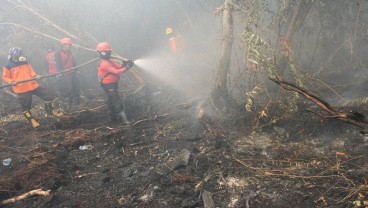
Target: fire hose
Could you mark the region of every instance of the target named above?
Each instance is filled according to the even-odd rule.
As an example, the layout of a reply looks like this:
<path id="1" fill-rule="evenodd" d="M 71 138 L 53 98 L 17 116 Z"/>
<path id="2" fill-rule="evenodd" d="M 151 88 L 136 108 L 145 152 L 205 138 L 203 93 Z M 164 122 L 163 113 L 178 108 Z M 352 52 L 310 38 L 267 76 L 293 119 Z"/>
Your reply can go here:
<path id="1" fill-rule="evenodd" d="M 22 83 L 46 78 L 56 76 L 73 71 L 75 71 L 79 68 L 99 60 L 99 58 L 95 58 L 91 60 L 74 67 L 67 70 L 52 74 L 44 75 L 43 75 L 39 78 L 38 79 L 34 78 L 22 80 L 15 83 L 9 84 L 4 85 L 0 86 L 0 90 L 1 89 L 12 86 Z M 140 83 L 141 85 L 137 88 L 140 89 L 144 86 L 144 81 L 140 75 L 137 72 L 133 71 L 132 72 L 133 74 Z M 116 59 L 121 59 L 120 57 L 116 57 Z"/>
<path id="2" fill-rule="evenodd" d="M 98 58 L 94 58 L 96 59 L 93 59 L 80 65 L 74 67 L 67 70 L 52 74 L 44 75 L 39 78 L 40 79 L 42 79 L 59 75 L 73 71 L 74 71 L 79 68 L 85 65 L 89 64 L 98 60 L 100 59 Z M 8 84 L 0 86 L 0 89 L 4 88 L 18 84 L 27 82 L 37 80 L 39 79 L 33 78 L 29 79 L 27 79 L 16 82 L 12 84 Z"/>

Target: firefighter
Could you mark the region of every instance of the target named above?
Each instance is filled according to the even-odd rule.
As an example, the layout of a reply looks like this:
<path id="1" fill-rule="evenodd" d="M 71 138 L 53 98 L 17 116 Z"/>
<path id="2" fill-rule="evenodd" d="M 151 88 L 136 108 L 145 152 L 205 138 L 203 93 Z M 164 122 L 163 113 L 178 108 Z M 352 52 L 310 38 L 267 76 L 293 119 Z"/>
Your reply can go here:
<path id="1" fill-rule="evenodd" d="M 49 48 L 48 46 L 47 53 L 48 51 L 47 55 L 45 55 L 44 59 L 47 65 L 47 73 L 49 74 L 53 74 L 57 73 L 57 70 L 55 58 L 55 48 L 54 46 L 50 46 Z"/>
<path id="2" fill-rule="evenodd" d="M 42 77 L 36 74 L 32 66 L 28 63 L 26 58 L 23 54 L 21 48 L 17 47 L 13 47 L 9 49 L 8 57 L 8 61 L 7 65 L 3 67 L 3 79 L 5 82 L 13 85 L 13 90 L 17 95 L 21 106 L 23 111 L 23 114 L 32 125 L 33 128 L 36 128 L 40 126 L 39 122 L 36 121 L 32 115 L 31 111 L 32 101 L 32 96 L 35 95 L 41 98 L 45 103 L 45 109 L 48 116 L 53 115 L 58 117 L 63 115 L 62 112 L 58 112 L 54 109 L 53 105 L 54 97 L 47 89 L 41 86 L 35 80 L 21 83 L 17 82 L 33 78 L 38 80 Z"/>
<path id="3" fill-rule="evenodd" d="M 64 38 L 60 40 L 61 49 L 55 53 L 55 57 L 56 67 L 58 72 L 69 71 L 60 76 L 59 81 L 59 87 L 60 96 L 63 102 L 64 108 L 66 111 L 70 111 L 73 106 L 80 106 L 80 86 L 78 77 L 76 71 L 71 68 L 76 67 L 76 62 L 74 57 L 71 51 L 72 44 L 72 40 L 69 38 Z"/>
<path id="4" fill-rule="evenodd" d="M 121 64 L 114 61 L 110 60 L 112 51 L 111 45 L 107 42 L 102 42 L 97 45 L 96 50 L 99 54 L 100 60 L 98 67 L 98 74 L 100 78 L 100 84 L 107 96 L 108 100 L 108 107 L 110 115 L 111 122 L 119 122 L 123 121 L 128 122 L 125 113 L 123 109 L 123 104 L 118 93 L 118 83 L 120 78 L 120 74 L 130 69 L 135 63 L 131 60 L 126 60 Z"/>
<path id="5" fill-rule="evenodd" d="M 54 46 L 50 46 L 47 50 L 49 52 L 45 55 L 44 59 L 46 64 L 46 69 L 47 74 L 55 74 L 58 72 L 57 69 L 55 58 L 55 48 Z M 54 95 L 59 98 L 60 97 L 59 88 L 59 81 L 57 76 L 52 76 L 47 79 L 47 87 L 53 89 Z"/>
<path id="6" fill-rule="evenodd" d="M 166 35 L 168 39 L 170 52 L 173 54 L 179 54 L 183 52 L 183 44 L 182 39 L 179 35 L 175 33 L 171 27 L 167 27 L 169 28 L 166 28 Z"/>

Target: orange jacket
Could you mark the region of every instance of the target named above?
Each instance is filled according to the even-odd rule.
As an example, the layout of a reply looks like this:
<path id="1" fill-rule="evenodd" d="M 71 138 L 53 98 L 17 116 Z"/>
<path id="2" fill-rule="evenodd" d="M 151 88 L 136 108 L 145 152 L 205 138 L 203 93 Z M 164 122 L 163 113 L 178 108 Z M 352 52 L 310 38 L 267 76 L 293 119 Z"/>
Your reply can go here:
<path id="1" fill-rule="evenodd" d="M 183 45 L 181 37 L 177 36 L 173 37 L 172 36 L 169 40 L 169 45 L 170 49 L 173 54 L 181 53 L 183 49 Z"/>
<path id="2" fill-rule="evenodd" d="M 12 82 L 18 82 L 24 80 L 33 78 L 36 74 L 32 66 L 26 62 L 15 62 L 9 61 L 8 65 L 3 67 L 3 72 L 2 76 L 4 81 L 9 84 Z M 26 92 L 31 91 L 39 87 L 39 84 L 35 81 L 28 81 L 30 82 L 21 83 L 14 86 L 13 87 L 14 92 L 17 93 L 22 93 Z"/>
<path id="3" fill-rule="evenodd" d="M 120 74 L 127 70 L 127 69 L 118 63 L 110 60 L 102 59 L 101 59 L 99 64 L 98 67 L 98 73 L 101 78 L 102 78 L 101 83 L 106 84 L 117 82 L 120 78 Z"/>

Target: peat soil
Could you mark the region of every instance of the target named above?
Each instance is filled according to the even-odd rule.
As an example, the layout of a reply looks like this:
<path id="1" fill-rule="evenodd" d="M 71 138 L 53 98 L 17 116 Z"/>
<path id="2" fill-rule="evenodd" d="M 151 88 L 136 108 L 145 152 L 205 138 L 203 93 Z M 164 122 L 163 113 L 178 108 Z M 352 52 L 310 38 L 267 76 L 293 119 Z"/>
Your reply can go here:
<path id="1" fill-rule="evenodd" d="M 195 101 L 189 100 L 175 92 L 147 86 L 145 89 L 130 97 L 124 97 L 127 112 L 130 123 L 113 124 L 109 123 L 103 95 L 88 98 L 83 110 L 76 110 L 59 119 L 42 117 L 43 108 L 35 106 L 34 110 L 43 125 L 35 131 L 19 113 L 6 115 L 1 118 L 0 135 L 0 159 L 12 158 L 9 166 L 0 165 L 0 201 L 14 197 L 35 189 L 50 190 L 49 196 L 34 196 L 3 206 L 7 208 L 14 207 L 56 207 L 60 208 L 73 207 L 173 207 L 236 207 L 253 208 L 276 207 L 306 207 L 355 207 L 354 201 L 367 199 L 368 189 L 368 137 L 361 135 L 355 127 L 333 120 L 322 121 L 310 114 L 297 114 L 292 118 L 283 121 L 264 123 L 262 127 L 252 130 L 250 121 L 245 117 L 229 119 L 220 119 L 213 117 L 204 108 L 204 116 L 198 117 L 198 108 Z M 85 151 L 79 148 L 87 144 Z"/>

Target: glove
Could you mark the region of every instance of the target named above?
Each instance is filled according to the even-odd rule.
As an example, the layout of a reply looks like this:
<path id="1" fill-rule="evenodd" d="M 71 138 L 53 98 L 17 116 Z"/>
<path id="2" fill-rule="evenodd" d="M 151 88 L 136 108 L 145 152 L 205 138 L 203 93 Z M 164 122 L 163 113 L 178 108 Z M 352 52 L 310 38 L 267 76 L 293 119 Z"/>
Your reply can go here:
<path id="1" fill-rule="evenodd" d="M 122 66 L 126 68 L 126 69 L 130 69 L 134 64 L 134 61 L 132 60 L 123 61 L 125 60 L 122 61 Z"/>

